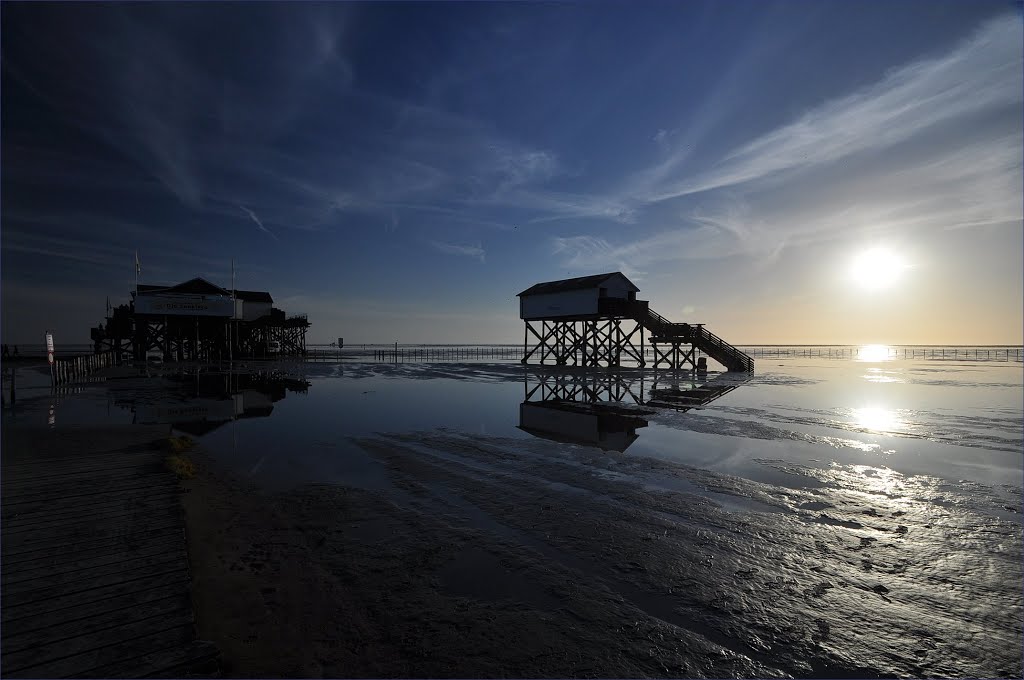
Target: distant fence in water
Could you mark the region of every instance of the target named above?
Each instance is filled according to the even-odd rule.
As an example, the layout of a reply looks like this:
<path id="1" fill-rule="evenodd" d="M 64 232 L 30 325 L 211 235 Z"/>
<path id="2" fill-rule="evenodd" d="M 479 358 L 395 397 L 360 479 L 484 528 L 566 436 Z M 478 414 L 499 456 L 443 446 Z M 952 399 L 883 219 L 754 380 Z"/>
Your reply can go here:
<path id="1" fill-rule="evenodd" d="M 755 358 L 780 358 L 813 357 L 843 359 L 889 360 L 902 359 L 952 359 L 990 361 L 1013 361 L 1020 362 L 1024 357 L 1024 348 L 1011 346 L 887 346 L 868 345 L 870 346 L 738 346 L 741 350 Z"/>
<path id="2" fill-rule="evenodd" d="M 739 349 L 754 358 L 815 358 L 880 361 L 902 359 L 951 359 L 955 360 L 1024 362 L 1024 346 L 885 346 L 879 345 L 855 346 L 739 345 Z M 312 361 L 362 358 L 385 362 L 406 361 L 519 360 L 524 353 L 521 344 L 483 345 L 441 345 L 365 344 L 340 349 L 324 346 L 308 346 L 307 359 Z M 653 350 L 648 345 L 644 350 L 644 357 L 654 362 Z"/>
<path id="3" fill-rule="evenodd" d="M 522 358 L 523 352 L 521 345 L 399 345 L 360 344 L 340 348 L 307 345 L 306 360 L 311 361 L 326 361 L 342 359 L 371 359 L 377 361 L 447 361 L 470 360 L 518 360 Z"/>
<path id="4" fill-rule="evenodd" d="M 881 360 L 905 359 L 993 361 L 1024 362 L 1024 347 L 1001 345 L 984 346 L 870 345 L 738 345 L 739 349 L 755 359 L 788 358 L 811 358 Z M 369 343 L 347 345 L 341 348 L 324 345 L 307 345 L 306 361 L 335 361 L 345 359 L 380 361 L 453 361 L 478 360 L 520 360 L 523 354 L 522 344 L 396 344 Z M 94 354 L 91 344 L 57 345 L 56 358 L 65 360 Z M 19 345 L 19 357 L 25 359 L 46 359 L 45 345 L 38 345 Z M 644 357 L 653 361 L 651 346 L 645 346 Z"/>

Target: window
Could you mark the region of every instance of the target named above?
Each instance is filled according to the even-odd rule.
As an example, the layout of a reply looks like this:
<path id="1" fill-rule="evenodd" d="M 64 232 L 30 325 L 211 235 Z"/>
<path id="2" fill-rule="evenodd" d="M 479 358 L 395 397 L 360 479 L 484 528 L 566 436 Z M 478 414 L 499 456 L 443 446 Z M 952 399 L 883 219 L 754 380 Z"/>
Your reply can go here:
<path id="1" fill-rule="evenodd" d="M 599 290 L 599 297 L 602 298 L 608 297 L 607 296 L 608 291 L 606 287 L 600 287 Z"/>

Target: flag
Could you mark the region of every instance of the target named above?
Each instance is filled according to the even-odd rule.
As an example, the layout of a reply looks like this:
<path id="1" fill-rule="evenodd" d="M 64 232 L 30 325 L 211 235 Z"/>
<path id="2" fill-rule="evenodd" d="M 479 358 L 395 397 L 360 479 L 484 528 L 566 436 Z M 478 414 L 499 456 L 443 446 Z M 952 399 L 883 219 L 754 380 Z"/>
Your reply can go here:
<path id="1" fill-rule="evenodd" d="M 141 272 L 141 267 L 139 258 L 138 253 L 139 252 L 135 251 L 135 263 L 136 273 L 138 276 Z"/>

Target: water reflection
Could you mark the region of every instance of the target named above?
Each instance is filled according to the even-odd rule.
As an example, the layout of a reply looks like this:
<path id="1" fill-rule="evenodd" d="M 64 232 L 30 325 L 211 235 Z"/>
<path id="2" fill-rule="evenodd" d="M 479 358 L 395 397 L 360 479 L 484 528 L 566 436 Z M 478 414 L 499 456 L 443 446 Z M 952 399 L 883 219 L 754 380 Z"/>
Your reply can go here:
<path id="1" fill-rule="evenodd" d="M 636 414 L 607 405 L 572 402 L 546 401 L 531 402 L 527 401 L 520 404 L 520 420 L 519 429 L 534 436 L 564 443 L 575 443 L 598 447 L 605 450 L 624 451 L 638 438 L 635 430 L 648 426 L 648 421 Z"/>
<path id="2" fill-rule="evenodd" d="M 686 371 L 626 374 L 607 372 L 560 373 L 529 372 L 524 375 L 524 399 L 520 405 L 519 429 L 535 436 L 556 441 L 594 446 L 606 450 L 625 451 L 638 437 L 637 430 L 647 426 L 648 422 L 643 416 L 654 412 L 636 406 L 667 408 L 682 411 L 705 405 L 740 386 L 747 380 L 728 376 L 708 381 L 704 375 Z"/>
<path id="3" fill-rule="evenodd" d="M 133 424 L 171 424 L 174 428 L 196 436 L 208 433 L 234 420 L 242 418 L 261 418 L 270 416 L 274 409 L 274 402 L 284 399 L 288 392 L 306 393 L 311 384 L 306 380 L 274 372 L 234 373 L 220 372 L 179 373 L 168 378 L 181 389 L 153 401 L 126 400 L 118 403 L 129 408 L 133 415 Z"/>
<path id="4" fill-rule="evenodd" d="M 904 429 L 906 425 L 899 416 L 895 410 L 873 406 L 851 409 L 851 417 L 855 425 L 877 433 L 890 433 Z"/>

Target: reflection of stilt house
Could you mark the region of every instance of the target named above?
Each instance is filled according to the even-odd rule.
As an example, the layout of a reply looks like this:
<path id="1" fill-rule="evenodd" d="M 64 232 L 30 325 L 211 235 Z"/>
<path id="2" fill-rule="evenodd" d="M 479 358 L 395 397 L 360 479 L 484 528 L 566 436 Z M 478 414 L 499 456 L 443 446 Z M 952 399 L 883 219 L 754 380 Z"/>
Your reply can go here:
<path id="1" fill-rule="evenodd" d="M 603 449 L 624 452 L 638 437 L 636 429 L 648 426 L 648 421 L 636 415 L 605 410 L 574 402 L 526 402 L 520 404 L 520 429 L 534 436 L 565 443 L 576 443 Z"/>
<path id="2" fill-rule="evenodd" d="M 97 351 L 109 349 L 129 352 L 139 361 L 150 352 L 158 352 L 167 360 L 193 360 L 212 361 L 236 357 L 266 357 L 272 341 L 279 343 L 279 354 L 300 355 L 305 353 L 305 335 L 310 323 L 304 315 L 287 317 L 283 311 L 274 307 L 269 292 L 224 289 L 199 277 L 174 286 L 139 285 L 130 304 L 120 306 L 108 314 L 106 324 L 92 329 L 92 339 Z"/>
<path id="3" fill-rule="evenodd" d="M 645 366 L 644 345 L 646 331 L 654 354 L 653 367 L 678 368 L 697 368 L 697 351 L 702 352 L 732 371 L 753 371 L 753 359 L 698 324 L 672 323 L 649 308 L 648 302 L 635 299 L 639 288 L 620 272 L 539 283 L 519 293 L 521 318 L 525 321 L 523 364 L 535 355 L 541 364 L 550 359 L 557 365 L 598 366 L 621 366 L 623 361 L 633 361 L 639 366 Z"/>
<path id="4" fill-rule="evenodd" d="M 723 376 L 710 382 L 696 383 L 689 371 L 654 372 L 647 377 L 643 371 L 628 376 L 606 371 L 569 373 L 541 371 L 524 374 L 524 400 L 520 405 L 520 429 L 534 436 L 551 440 L 599 447 L 605 450 L 625 451 L 638 437 L 637 430 L 648 425 L 648 421 L 642 417 L 655 411 L 639 409 L 632 405 L 667 408 L 683 412 L 706 405 L 742 385 L 747 379 L 736 380 L 734 376 Z"/>
<path id="5" fill-rule="evenodd" d="M 178 385 L 188 391 L 187 395 L 172 390 L 156 402 L 137 403 L 133 398 L 123 402 L 133 411 L 133 424 L 172 424 L 176 429 L 198 436 L 212 431 L 233 420 L 268 417 L 274 411 L 274 403 L 285 398 L 287 392 L 305 393 L 310 383 L 302 379 L 259 374 L 217 373 L 206 373 L 180 377 Z"/>

